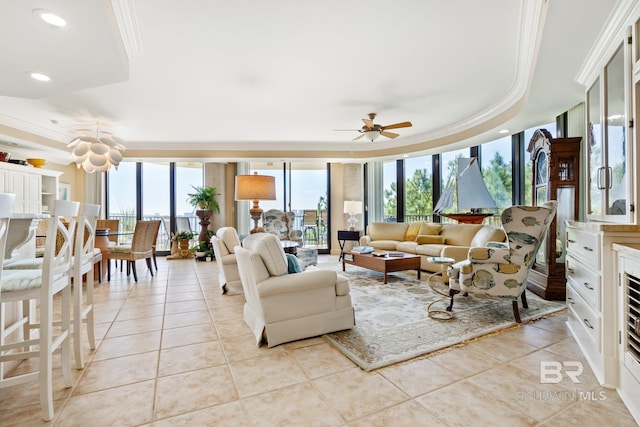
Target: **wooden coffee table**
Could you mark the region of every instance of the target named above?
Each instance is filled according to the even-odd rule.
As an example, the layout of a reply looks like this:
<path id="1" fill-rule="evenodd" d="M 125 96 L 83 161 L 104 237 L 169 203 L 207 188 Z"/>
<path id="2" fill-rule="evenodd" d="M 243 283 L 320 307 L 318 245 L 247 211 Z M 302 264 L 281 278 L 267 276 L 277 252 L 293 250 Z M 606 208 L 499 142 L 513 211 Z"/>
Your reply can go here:
<path id="1" fill-rule="evenodd" d="M 384 274 L 384 284 L 387 284 L 387 273 L 408 270 L 417 270 L 417 276 L 420 280 L 420 255 L 405 254 L 401 257 L 378 256 L 374 256 L 370 254 L 362 254 L 350 252 L 343 255 L 342 262 L 342 270 L 345 271 L 345 264 L 350 264 L 376 271 L 380 272 Z"/>

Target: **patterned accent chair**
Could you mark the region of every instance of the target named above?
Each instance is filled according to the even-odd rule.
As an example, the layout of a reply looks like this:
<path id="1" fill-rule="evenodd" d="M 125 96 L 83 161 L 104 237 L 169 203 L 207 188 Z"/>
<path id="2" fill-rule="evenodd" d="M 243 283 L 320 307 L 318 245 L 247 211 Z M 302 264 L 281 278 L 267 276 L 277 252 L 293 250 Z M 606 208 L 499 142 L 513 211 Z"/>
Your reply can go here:
<path id="1" fill-rule="evenodd" d="M 454 295 L 459 292 L 476 293 L 491 296 L 497 296 L 511 299 L 516 322 L 521 323 L 518 307 L 518 297 L 522 299 L 523 307 L 528 308 L 525 292 L 528 273 L 531 267 L 548 228 L 556 213 L 557 201 L 551 201 L 540 207 L 528 206 L 513 206 L 504 210 L 502 214 L 502 224 L 508 239 L 508 248 L 504 243 L 498 244 L 490 244 L 486 247 L 476 247 L 469 250 L 468 259 L 455 264 L 448 269 L 451 302 L 448 311 L 452 308 Z"/>
<path id="2" fill-rule="evenodd" d="M 263 215 L 263 225 L 265 232 L 275 235 L 282 241 L 292 241 L 298 243 L 299 248 L 303 246 L 302 230 L 294 230 L 295 213 L 291 212 L 285 212 L 275 209 L 267 210 Z"/>

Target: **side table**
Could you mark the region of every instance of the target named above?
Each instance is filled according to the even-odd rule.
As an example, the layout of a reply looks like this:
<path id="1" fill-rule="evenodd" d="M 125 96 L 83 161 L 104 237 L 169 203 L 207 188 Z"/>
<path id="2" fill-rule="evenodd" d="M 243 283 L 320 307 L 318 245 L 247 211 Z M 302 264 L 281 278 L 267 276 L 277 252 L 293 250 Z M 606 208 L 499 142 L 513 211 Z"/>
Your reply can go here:
<path id="1" fill-rule="evenodd" d="M 346 241 L 354 241 L 359 242 L 361 234 L 361 231 L 357 230 L 353 231 L 349 230 L 338 230 L 338 240 L 340 248 L 340 255 L 338 261 L 342 259 L 344 255 L 344 248 Z"/>
<path id="2" fill-rule="evenodd" d="M 443 279 L 443 283 L 448 283 L 445 279 L 444 274 L 440 272 L 437 272 L 430 275 L 427 279 L 428 284 L 434 292 L 445 297 L 434 301 L 429 304 L 427 308 L 428 317 L 438 320 L 451 320 L 453 316 L 450 309 L 440 310 L 442 309 L 433 309 L 431 308 L 433 304 L 446 300 L 450 295 L 450 293 L 444 293 L 435 288 L 433 283 L 435 278 L 439 276 Z M 428 257 L 428 262 L 450 266 L 455 263 L 455 259 L 444 257 Z"/>

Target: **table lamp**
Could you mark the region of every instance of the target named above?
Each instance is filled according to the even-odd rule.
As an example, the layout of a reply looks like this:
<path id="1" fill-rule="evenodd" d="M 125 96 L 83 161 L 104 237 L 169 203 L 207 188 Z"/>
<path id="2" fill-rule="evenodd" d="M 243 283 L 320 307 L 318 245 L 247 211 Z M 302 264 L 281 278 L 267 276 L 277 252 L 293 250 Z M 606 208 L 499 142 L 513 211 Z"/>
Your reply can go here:
<path id="1" fill-rule="evenodd" d="M 349 214 L 350 216 L 348 220 L 349 227 L 349 231 L 355 231 L 356 229 L 357 219 L 355 215 L 361 212 L 362 208 L 362 201 L 344 201 L 344 212 Z"/>
<path id="2" fill-rule="evenodd" d="M 259 232 L 264 232 L 264 228 L 258 226 L 258 222 L 263 214 L 263 209 L 259 207 L 259 200 L 276 200 L 275 181 L 275 177 L 271 176 L 258 175 L 255 171 L 253 175 L 239 175 L 235 177 L 235 201 L 252 201 L 253 205 L 249 211 L 250 215 L 254 222 L 254 228 L 249 232 L 252 234 Z"/>

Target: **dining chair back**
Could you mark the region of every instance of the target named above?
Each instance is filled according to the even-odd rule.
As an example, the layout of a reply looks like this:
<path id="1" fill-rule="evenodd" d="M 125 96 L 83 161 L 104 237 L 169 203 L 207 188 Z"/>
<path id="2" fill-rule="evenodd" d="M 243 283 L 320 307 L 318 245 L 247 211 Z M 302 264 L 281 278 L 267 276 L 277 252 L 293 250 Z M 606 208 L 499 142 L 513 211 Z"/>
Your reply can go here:
<path id="1" fill-rule="evenodd" d="M 96 228 L 103 229 L 108 229 L 113 232 L 119 232 L 119 227 L 120 219 L 98 219 L 97 221 Z M 119 235 L 115 234 L 111 234 L 107 236 L 107 237 L 111 245 L 117 245 L 119 242 Z"/>
<path id="2" fill-rule="evenodd" d="M 7 303 L 21 303 L 27 314 L 22 318 L 28 321 L 23 327 L 23 336 L 13 337 L 12 342 L 3 342 L 0 348 L 0 363 L 26 359 L 38 359 L 38 371 L 0 378 L 0 389 L 33 381 L 38 381 L 42 419 L 46 421 L 52 420 L 54 414 L 53 397 L 53 354 L 60 352 L 63 378 L 65 387 L 71 387 L 72 381 L 70 370 L 71 304 L 71 288 L 73 237 L 75 229 L 79 203 L 61 200 L 56 200 L 49 221 L 42 268 L 26 270 L 0 270 L 0 318 L 4 318 L 2 307 Z M 53 320 L 54 304 L 53 299 L 56 294 L 61 294 L 61 317 L 60 326 L 56 330 L 57 336 L 53 335 Z M 31 300 L 38 300 L 38 315 L 31 316 L 29 308 Z M 38 329 L 38 338 L 31 339 L 30 329 Z M 39 324 L 32 323 L 29 319 L 39 319 Z M 5 203 L 0 201 L 0 207 L 4 208 Z M 0 246 L 4 244 L 0 237 Z"/>
<path id="3" fill-rule="evenodd" d="M 76 369 L 82 369 L 84 365 L 81 343 L 81 335 L 83 322 L 87 324 L 87 332 L 90 348 L 95 350 L 93 298 L 95 254 L 95 236 L 97 225 L 97 220 L 100 210 L 100 205 L 90 204 L 82 204 L 80 208 L 77 223 L 77 230 L 75 234 L 75 241 L 73 271 L 73 338 Z M 82 289 L 83 285 L 83 276 L 86 276 L 86 303 L 83 303 Z"/>
<path id="4" fill-rule="evenodd" d="M 136 222 L 132 239 L 131 245 L 117 245 L 109 248 L 110 250 L 107 255 L 108 261 L 113 260 L 118 260 L 127 261 L 127 276 L 133 271 L 134 281 L 138 281 L 135 261 L 139 259 L 145 259 L 146 263 L 151 275 L 153 276 L 153 269 L 151 263 L 153 252 L 152 243 L 155 232 L 156 223 L 160 222 L 159 220 L 149 221 L 140 220 Z M 110 282 L 111 272 L 111 263 L 107 263 L 108 279 Z"/>

